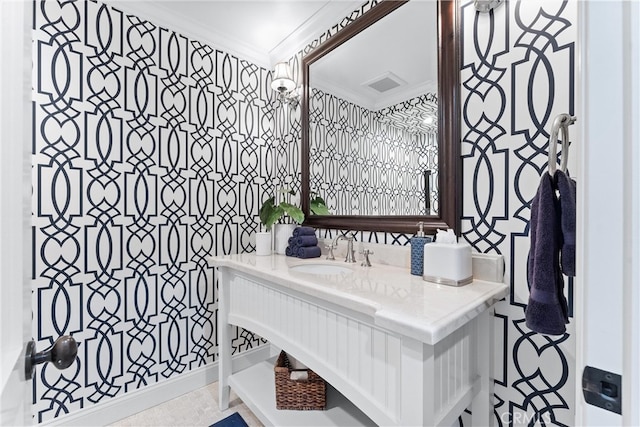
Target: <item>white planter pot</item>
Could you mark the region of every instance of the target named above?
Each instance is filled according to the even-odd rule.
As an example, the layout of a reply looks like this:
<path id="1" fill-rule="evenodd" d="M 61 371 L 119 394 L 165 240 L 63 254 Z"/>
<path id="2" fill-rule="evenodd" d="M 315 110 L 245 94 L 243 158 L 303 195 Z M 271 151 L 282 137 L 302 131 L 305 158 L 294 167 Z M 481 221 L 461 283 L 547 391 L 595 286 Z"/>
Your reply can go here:
<path id="1" fill-rule="evenodd" d="M 278 254 L 285 254 L 285 251 L 288 245 L 288 240 L 292 235 L 293 231 L 297 225 L 294 224 L 274 224 L 275 240 L 275 252 Z"/>
<path id="2" fill-rule="evenodd" d="M 272 253 L 272 235 L 271 231 L 267 232 L 256 232 L 256 255 L 262 256 L 271 255 Z"/>

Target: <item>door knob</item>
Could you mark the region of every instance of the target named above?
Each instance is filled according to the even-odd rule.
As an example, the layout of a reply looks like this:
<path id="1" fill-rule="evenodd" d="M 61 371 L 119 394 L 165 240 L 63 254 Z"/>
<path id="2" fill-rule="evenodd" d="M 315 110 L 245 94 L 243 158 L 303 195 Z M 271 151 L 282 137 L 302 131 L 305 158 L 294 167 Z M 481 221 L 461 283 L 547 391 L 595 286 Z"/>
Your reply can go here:
<path id="1" fill-rule="evenodd" d="M 66 369 L 73 363 L 76 357 L 78 348 L 77 343 L 73 337 L 66 335 L 58 338 L 50 348 L 41 352 L 36 352 L 35 340 L 30 341 L 27 345 L 25 357 L 25 375 L 27 380 L 31 379 L 35 371 L 35 365 L 47 362 L 51 362 L 58 369 Z"/>

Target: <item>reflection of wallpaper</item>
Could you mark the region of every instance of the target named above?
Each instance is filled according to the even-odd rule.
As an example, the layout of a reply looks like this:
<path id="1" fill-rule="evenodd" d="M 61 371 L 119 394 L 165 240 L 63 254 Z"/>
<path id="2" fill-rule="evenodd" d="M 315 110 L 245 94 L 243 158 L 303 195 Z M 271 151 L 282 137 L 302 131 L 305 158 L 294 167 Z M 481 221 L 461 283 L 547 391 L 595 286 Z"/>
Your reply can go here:
<path id="1" fill-rule="evenodd" d="M 269 71 L 144 20 L 93 1 L 74 2 L 36 1 L 34 5 L 33 247 L 33 334 L 40 350 L 46 348 L 61 334 L 72 334 L 79 343 L 78 360 L 68 369 L 60 372 L 50 364 L 39 366 L 32 386 L 37 423 L 47 421 L 171 379 L 214 361 L 217 356 L 216 323 L 216 273 L 204 258 L 210 255 L 254 250 L 249 238 L 256 230 L 259 203 L 270 190 L 273 115 Z M 258 345 L 260 339 L 245 331 L 237 331 L 233 345 L 235 353 Z"/>
<path id="2" fill-rule="evenodd" d="M 426 214 L 425 198 L 424 171 L 432 170 L 430 198 L 432 212 L 437 212 L 437 135 L 432 132 L 425 134 L 408 127 L 417 111 L 431 110 L 433 103 L 420 107 L 428 97 L 419 97 L 379 111 L 373 112 L 320 90 L 312 89 L 310 99 L 310 188 L 324 197 L 332 214 L 397 215 Z M 402 128 L 396 125 L 402 117 L 406 118 Z"/>
<path id="3" fill-rule="evenodd" d="M 376 112 L 376 120 L 407 131 L 413 134 L 433 134 L 437 133 L 437 113 L 438 103 L 437 96 L 432 93 L 427 93 L 382 109 Z M 430 117 L 433 121 L 428 123 L 423 119 Z"/>
<path id="4" fill-rule="evenodd" d="M 462 99 L 463 214 L 462 223 L 463 238 L 472 244 L 476 251 L 504 254 L 506 263 L 506 280 L 511 286 L 511 297 L 497 306 L 495 321 L 497 341 L 495 381 L 496 425 L 574 425 L 575 341 L 573 337 L 573 317 L 567 333 L 560 337 L 548 337 L 531 333 L 524 324 L 524 307 L 528 294 L 525 265 L 529 242 L 528 234 L 529 208 L 541 174 L 546 170 L 548 135 L 554 116 L 562 112 L 574 113 L 575 71 L 574 51 L 576 37 L 577 3 L 560 0 L 517 0 L 503 3 L 491 14 L 477 14 L 471 0 L 460 0 L 462 34 L 463 38 Z M 403 245 L 409 244 L 410 234 L 356 232 L 357 240 Z M 304 53 L 328 37 L 324 34 L 305 49 Z M 566 289 L 571 303 L 573 285 L 570 281 Z M 459 423 L 469 425 L 469 419 L 464 414 Z M 302 52 L 293 59 L 294 64 L 301 62 Z M 368 11 L 373 2 L 365 2 L 362 8 Z M 335 235 L 336 230 L 326 230 L 325 235 Z"/>

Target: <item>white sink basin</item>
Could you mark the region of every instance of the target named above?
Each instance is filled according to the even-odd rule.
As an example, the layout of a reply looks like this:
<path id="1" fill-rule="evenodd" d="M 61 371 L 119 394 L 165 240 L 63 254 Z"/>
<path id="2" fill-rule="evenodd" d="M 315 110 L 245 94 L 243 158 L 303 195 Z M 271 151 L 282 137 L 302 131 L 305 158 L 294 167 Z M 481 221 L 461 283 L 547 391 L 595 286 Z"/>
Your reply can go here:
<path id="1" fill-rule="evenodd" d="M 321 264 L 312 263 L 308 264 L 301 264 L 289 267 L 290 270 L 292 271 L 311 274 L 322 275 L 337 275 L 344 274 L 353 273 L 352 269 L 348 267 L 337 264 L 331 263 L 327 263 Z"/>

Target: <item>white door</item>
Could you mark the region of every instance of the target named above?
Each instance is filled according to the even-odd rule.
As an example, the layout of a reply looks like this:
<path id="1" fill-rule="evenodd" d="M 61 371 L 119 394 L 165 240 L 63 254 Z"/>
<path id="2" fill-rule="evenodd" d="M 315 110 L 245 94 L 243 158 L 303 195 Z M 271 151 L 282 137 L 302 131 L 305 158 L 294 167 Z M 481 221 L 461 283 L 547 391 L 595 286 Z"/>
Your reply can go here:
<path id="1" fill-rule="evenodd" d="M 30 144 L 31 44 L 30 18 L 31 4 L 21 0 L 0 0 L 0 201 L 0 331 L 1 377 L 0 425 L 23 425 L 32 423 L 30 407 L 31 400 L 24 370 L 24 350 L 31 333 L 31 294 L 29 278 L 30 260 L 30 199 L 31 171 L 29 151 Z"/>
<path id="2" fill-rule="evenodd" d="M 625 1 L 580 1 L 579 48 L 582 105 L 578 115 L 581 138 L 573 142 L 581 145 L 581 155 L 578 192 L 578 266 L 576 292 L 577 351 L 576 360 L 577 395 L 576 426 L 640 426 L 640 272 L 640 177 L 640 106 L 640 3 Z M 610 380 L 621 375 L 621 387 L 611 387 L 607 379 L 598 379 L 585 384 L 590 390 L 604 394 L 600 401 L 608 410 L 587 403 L 583 395 L 582 374 L 587 365 L 611 373 Z M 611 410 L 618 405 L 616 399 L 621 400 L 621 414 Z"/>

